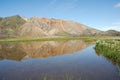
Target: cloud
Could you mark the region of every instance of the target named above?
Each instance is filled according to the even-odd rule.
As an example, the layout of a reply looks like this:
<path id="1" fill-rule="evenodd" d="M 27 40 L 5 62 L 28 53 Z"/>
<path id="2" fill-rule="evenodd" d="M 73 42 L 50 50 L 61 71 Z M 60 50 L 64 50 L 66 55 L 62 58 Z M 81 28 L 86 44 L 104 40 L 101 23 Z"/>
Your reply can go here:
<path id="1" fill-rule="evenodd" d="M 116 4 L 115 7 L 116 8 L 120 8 L 120 2 Z"/>
<path id="2" fill-rule="evenodd" d="M 120 27 L 120 22 L 116 22 L 118 23 L 114 23 L 113 26 L 115 26 Z"/>
<path id="3" fill-rule="evenodd" d="M 102 26 L 102 30 L 106 31 L 107 30 L 112 30 L 110 29 L 120 31 L 120 23 L 112 23 L 114 24 L 107 25 L 103 27 Z"/>
<path id="4" fill-rule="evenodd" d="M 108 27 L 107 30 L 112 30 L 110 29 L 120 31 L 120 27 L 118 26 L 110 26 L 112 27 Z"/>

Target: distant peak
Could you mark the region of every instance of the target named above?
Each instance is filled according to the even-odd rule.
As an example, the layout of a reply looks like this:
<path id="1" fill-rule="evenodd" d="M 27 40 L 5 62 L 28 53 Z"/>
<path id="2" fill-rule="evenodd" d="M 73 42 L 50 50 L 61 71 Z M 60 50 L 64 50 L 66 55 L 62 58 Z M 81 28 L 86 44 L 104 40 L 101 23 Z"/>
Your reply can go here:
<path id="1" fill-rule="evenodd" d="M 107 32 L 120 32 L 120 31 L 114 30 L 110 29 L 112 30 L 107 30 Z"/>

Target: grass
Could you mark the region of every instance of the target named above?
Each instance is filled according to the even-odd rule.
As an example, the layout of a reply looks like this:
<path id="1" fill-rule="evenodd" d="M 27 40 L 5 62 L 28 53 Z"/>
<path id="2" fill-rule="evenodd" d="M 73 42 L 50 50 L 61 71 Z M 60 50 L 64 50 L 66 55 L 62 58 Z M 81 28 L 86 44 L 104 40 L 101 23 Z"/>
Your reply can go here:
<path id="1" fill-rule="evenodd" d="M 37 79 L 41 80 L 81 80 L 81 76 L 79 79 L 77 78 L 75 78 L 77 77 L 70 74 L 65 74 L 61 76 L 57 75 L 56 76 L 52 75 L 51 76 L 48 74 L 46 75 L 42 75 L 41 77 L 41 74 L 39 78 L 36 79 L 39 80 Z M 25 80 L 36 80 L 34 78 L 28 77 L 30 78 L 26 78 Z"/>
<path id="2" fill-rule="evenodd" d="M 99 37 L 101 36 L 93 37 L 71 37 L 67 36 L 69 37 L 48 37 L 34 38 L 12 38 L 0 39 L 0 42 L 24 42 L 37 41 L 54 41 L 58 40 L 56 41 L 67 40 L 84 40 L 86 42 L 94 42 L 98 40 L 111 40 L 116 39 L 120 40 L 120 37 L 111 37 L 107 36 Z"/>
<path id="3" fill-rule="evenodd" d="M 95 48 L 96 52 L 100 55 L 100 54 L 104 56 L 113 61 L 113 62 L 120 63 L 120 43 L 119 39 L 114 39 L 116 40 L 100 40 L 96 42 L 96 44 Z"/>
<path id="4" fill-rule="evenodd" d="M 41 38 L 31 39 L 25 38 L 27 39 L 23 38 L 19 38 L 21 39 L 16 38 L 10 39 L 0 39 L 0 42 L 23 42 L 36 41 L 54 41 L 58 40 L 56 41 L 61 40 L 83 40 L 87 42 L 92 42 L 96 40 L 96 38 L 90 37 L 56 37 L 52 38 Z"/>
<path id="5" fill-rule="evenodd" d="M 108 59 L 111 60 L 115 65 L 116 63 L 116 65 L 118 69 L 119 75 L 120 77 L 120 39 L 114 39 L 112 40 L 108 39 L 106 40 L 98 40 L 96 43 L 95 49 L 97 54 L 99 55 L 103 55 L 104 56 Z"/>
<path id="6" fill-rule="evenodd" d="M 111 40 L 107 39 L 108 40 L 100 40 L 96 42 L 96 44 L 95 48 L 96 52 L 98 55 L 102 55 L 106 57 L 106 58 L 110 60 L 115 64 L 116 64 L 118 69 L 118 70 L 120 76 L 120 39 L 115 39 Z"/>

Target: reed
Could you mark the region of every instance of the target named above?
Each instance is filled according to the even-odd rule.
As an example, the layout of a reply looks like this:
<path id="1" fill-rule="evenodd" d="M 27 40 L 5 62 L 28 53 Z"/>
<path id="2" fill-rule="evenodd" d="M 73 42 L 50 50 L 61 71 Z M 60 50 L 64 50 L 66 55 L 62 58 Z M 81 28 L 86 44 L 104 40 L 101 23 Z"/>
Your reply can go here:
<path id="1" fill-rule="evenodd" d="M 106 57 L 114 62 L 120 63 L 120 40 L 118 39 L 119 40 L 115 39 L 117 40 L 100 40 L 96 41 L 96 44 L 95 49 L 97 53 L 102 55 Z"/>

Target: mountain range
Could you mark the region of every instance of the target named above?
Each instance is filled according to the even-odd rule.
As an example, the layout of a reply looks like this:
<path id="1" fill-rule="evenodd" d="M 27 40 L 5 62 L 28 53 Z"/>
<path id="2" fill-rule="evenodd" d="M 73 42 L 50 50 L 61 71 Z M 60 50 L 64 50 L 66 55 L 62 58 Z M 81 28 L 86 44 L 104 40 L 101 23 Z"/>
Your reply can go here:
<path id="1" fill-rule="evenodd" d="M 4 17 L 5 18 L 1 17 L 0 18 L 0 38 L 32 38 L 49 37 L 53 37 L 70 36 L 70 37 L 77 36 L 120 36 L 120 32 L 119 31 L 111 30 L 107 31 L 103 31 L 93 28 L 92 28 L 80 23 L 68 20 L 63 20 L 51 18 L 40 18 L 36 17 L 28 18 L 22 17 L 18 15 L 14 15 L 16 16 Z"/>

